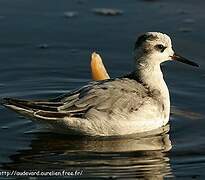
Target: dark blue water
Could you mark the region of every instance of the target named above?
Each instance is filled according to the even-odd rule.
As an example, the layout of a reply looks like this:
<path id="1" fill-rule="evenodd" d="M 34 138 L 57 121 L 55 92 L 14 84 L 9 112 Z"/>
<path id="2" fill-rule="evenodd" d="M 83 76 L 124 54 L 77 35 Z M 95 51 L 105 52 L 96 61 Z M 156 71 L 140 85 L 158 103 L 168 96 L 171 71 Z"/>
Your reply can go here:
<path id="1" fill-rule="evenodd" d="M 105 179 L 109 178 L 118 179 L 138 178 L 153 179 L 173 178 L 180 179 L 205 179 L 205 173 L 205 117 L 204 107 L 205 93 L 205 55 L 204 51 L 205 37 L 205 15 L 204 10 L 205 2 L 201 0 L 172 1 L 152 0 L 132 0 L 128 1 L 118 0 L 103 1 L 85 0 L 43 0 L 0 0 L 0 97 L 39 98 L 51 98 L 83 85 L 91 79 L 89 66 L 91 52 L 95 50 L 101 54 L 111 77 L 116 77 L 131 71 L 133 66 L 133 44 L 136 38 L 140 33 L 148 31 L 159 31 L 167 33 L 172 37 L 175 51 L 200 64 L 200 68 L 196 69 L 180 63 L 168 63 L 163 66 L 164 75 L 171 93 L 172 114 L 170 118 L 170 131 L 156 136 L 147 135 L 146 137 L 128 137 L 121 139 L 103 139 L 83 138 L 54 134 L 46 132 L 42 129 L 38 129 L 34 123 L 0 106 L 0 169 L 5 170 L 15 170 L 19 171 L 40 170 L 50 171 L 55 170 L 78 170 L 84 172 L 76 178 L 99 179 Z M 110 8 L 119 9 L 122 14 L 115 16 L 103 16 L 92 11 L 96 8 Z"/>

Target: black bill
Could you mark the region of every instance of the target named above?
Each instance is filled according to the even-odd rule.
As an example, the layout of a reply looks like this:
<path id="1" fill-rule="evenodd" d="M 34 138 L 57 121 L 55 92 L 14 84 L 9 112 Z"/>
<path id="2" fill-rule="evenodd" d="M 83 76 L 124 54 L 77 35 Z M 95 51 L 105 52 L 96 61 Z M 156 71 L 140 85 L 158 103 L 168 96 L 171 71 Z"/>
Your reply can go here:
<path id="1" fill-rule="evenodd" d="M 187 59 L 179 55 L 175 54 L 172 56 L 171 57 L 172 59 L 183 63 L 187 63 L 186 64 L 198 67 L 200 66 L 198 64 Z"/>

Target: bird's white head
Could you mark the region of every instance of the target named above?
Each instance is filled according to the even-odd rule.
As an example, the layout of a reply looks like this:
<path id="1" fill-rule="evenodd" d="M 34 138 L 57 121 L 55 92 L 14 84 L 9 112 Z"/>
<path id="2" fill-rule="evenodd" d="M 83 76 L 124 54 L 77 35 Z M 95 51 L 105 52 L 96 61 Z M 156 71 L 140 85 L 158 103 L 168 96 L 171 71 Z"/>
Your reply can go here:
<path id="1" fill-rule="evenodd" d="M 139 64 L 143 66 L 149 65 L 153 66 L 158 65 L 163 62 L 170 60 L 175 60 L 186 63 L 187 64 L 195 66 L 199 66 L 197 64 L 186 59 L 181 56 L 177 55 L 172 48 L 172 43 L 170 38 L 168 35 L 158 32 L 147 32 L 139 37 L 136 42 L 135 45 L 135 56 Z"/>

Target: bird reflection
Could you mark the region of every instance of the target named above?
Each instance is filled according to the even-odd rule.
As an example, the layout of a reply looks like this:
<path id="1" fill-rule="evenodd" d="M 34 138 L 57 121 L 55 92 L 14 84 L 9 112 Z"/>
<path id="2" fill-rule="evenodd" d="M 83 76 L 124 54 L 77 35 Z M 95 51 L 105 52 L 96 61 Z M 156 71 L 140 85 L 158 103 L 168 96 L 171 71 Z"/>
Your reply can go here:
<path id="1" fill-rule="evenodd" d="M 82 178 L 94 178 L 98 177 L 105 178 L 134 178 L 157 179 L 162 179 L 166 176 L 172 176 L 171 169 L 167 152 L 172 148 L 171 142 L 169 138 L 169 125 L 166 126 L 145 134 L 140 134 L 124 137 L 112 137 L 100 138 L 80 137 L 63 135 L 48 133 L 34 133 L 35 139 L 32 140 L 29 149 L 20 150 L 17 154 L 10 156 L 11 162 L 5 163 L 3 169 L 23 171 L 26 170 L 65 170 L 69 171 L 74 169 L 83 170 Z"/>

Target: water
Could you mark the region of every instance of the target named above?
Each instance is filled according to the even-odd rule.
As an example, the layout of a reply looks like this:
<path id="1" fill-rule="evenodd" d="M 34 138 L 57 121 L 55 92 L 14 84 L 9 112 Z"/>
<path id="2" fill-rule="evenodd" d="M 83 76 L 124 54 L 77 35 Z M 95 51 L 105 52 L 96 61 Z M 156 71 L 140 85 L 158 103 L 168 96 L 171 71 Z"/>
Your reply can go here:
<path id="1" fill-rule="evenodd" d="M 132 49 L 136 36 L 143 32 L 150 31 L 160 31 L 168 33 L 173 39 L 174 48 L 180 54 L 200 64 L 199 70 L 180 63 L 168 63 L 163 65 L 164 75 L 171 93 L 172 113 L 170 119 L 170 130 L 162 133 L 160 128 L 158 135 L 135 136 L 120 138 L 105 138 L 101 139 L 83 138 L 49 133 L 42 129 L 37 128 L 34 123 L 0 106 L 1 119 L 0 124 L 0 169 L 5 170 L 40 170 L 45 171 L 60 170 L 73 171 L 77 170 L 83 174 L 76 178 L 99 179 L 106 179 L 110 178 L 117 179 L 139 178 L 152 179 L 174 178 L 179 179 L 205 179 L 205 157 L 204 104 L 205 96 L 205 65 L 204 61 L 205 57 L 204 48 L 205 39 L 204 10 L 204 1 L 188 1 L 132 0 L 126 2 L 122 0 L 105 2 L 90 0 L 63 0 L 59 1 L 55 0 L 34 1 L 30 0 L 0 0 L 0 90 L 0 97 L 10 96 L 24 98 L 51 98 L 83 85 L 91 79 L 89 65 L 91 52 L 95 50 L 101 54 L 111 77 L 119 76 L 130 71 L 132 67 Z M 99 8 L 117 9 L 121 13 L 116 15 L 95 14 L 94 10 Z"/>

